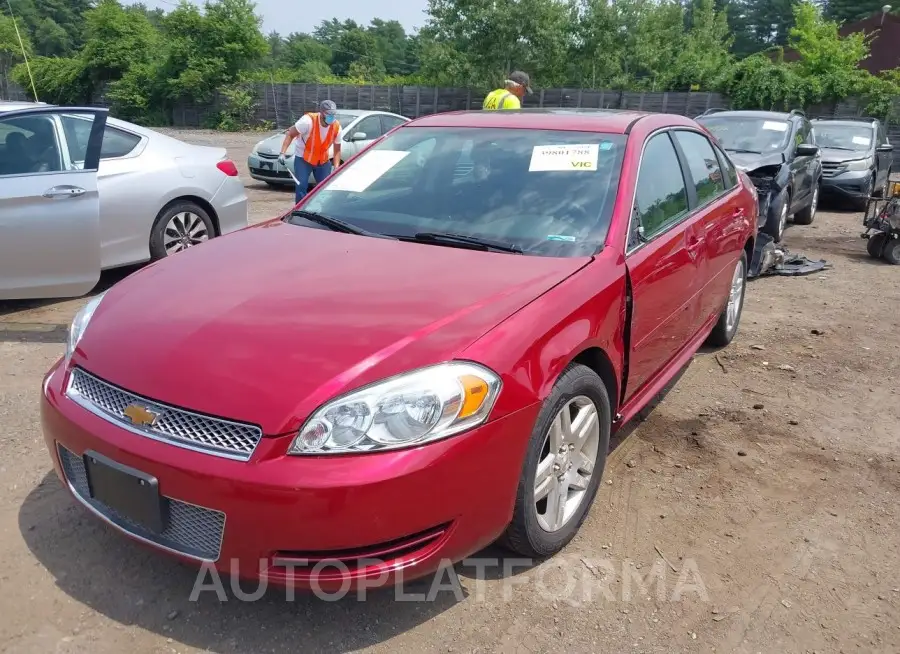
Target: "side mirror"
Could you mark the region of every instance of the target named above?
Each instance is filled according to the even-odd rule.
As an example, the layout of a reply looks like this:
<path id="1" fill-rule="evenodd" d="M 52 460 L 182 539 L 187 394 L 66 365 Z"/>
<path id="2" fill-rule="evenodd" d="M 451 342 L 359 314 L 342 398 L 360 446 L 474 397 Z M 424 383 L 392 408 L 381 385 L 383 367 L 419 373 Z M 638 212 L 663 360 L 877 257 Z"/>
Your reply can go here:
<path id="1" fill-rule="evenodd" d="M 354 142 L 367 140 L 367 135 L 363 132 L 354 132 L 350 138 L 350 141 Z"/>
<path id="2" fill-rule="evenodd" d="M 885 144 L 878 146 L 876 149 L 877 152 L 893 152 L 894 148 L 894 146 L 890 144 Z"/>
<path id="3" fill-rule="evenodd" d="M 814 156 L 818 154 L 819 150 L 817 146 L 810 144 L 803 143 L 798 145 L 795 153 L 799 156 Z"/>

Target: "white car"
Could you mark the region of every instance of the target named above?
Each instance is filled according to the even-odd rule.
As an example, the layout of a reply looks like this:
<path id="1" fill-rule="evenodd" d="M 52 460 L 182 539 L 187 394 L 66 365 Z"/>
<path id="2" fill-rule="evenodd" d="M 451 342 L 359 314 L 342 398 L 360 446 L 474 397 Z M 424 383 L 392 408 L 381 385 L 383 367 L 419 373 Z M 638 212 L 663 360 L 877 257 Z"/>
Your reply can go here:
<path id="1" fill-rule="evenodd" d="M 226 158 L 226 149 L 191 145 L 143 127 L 109 117 L 106 110 L 55 106 L 35 103 L 0 103 L 0 299 L 78 296 L 91 290 L 102 270 L 159 259 L 248 225 L 247 198 L 235 164 Z"/>
<path id="2" fill-rule="evenodd" d="M 410 120 L 400 115 L 388 112 L 363 110 L 338 110 L 336 120 L 340 123 L 341 159 L 347 161 L 365 147 L 392 129 Z M 284 166 L 279 163 L 278 159 L 285 132 L 283 131 L 259 142 L 255 145 L 248 158 L 248 168 L 253 179 L 265 182 L 272 186 L 295 186 L 289 171 L 293 171 L 293 158 L 294 144 L 292 143 Z M 310 175 L 309 184 L 315 184 L 314 177 Z M 333 156 L 330 150 L 328 156 Z"/>

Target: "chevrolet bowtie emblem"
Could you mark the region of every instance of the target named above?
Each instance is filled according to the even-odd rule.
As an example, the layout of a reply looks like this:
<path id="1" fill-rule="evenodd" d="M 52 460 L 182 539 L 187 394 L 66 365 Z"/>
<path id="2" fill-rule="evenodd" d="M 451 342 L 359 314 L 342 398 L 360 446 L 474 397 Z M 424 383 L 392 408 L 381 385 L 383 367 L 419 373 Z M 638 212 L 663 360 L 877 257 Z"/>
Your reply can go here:
<path id="1" fill-rule="evenodd" d="M 134 425 L 138 426 L 147 427 L 152 426 L 157 419 L 159 415 L 145 407 L 137 404 L 130 404 L 124 409 L 123 413 Z"/>

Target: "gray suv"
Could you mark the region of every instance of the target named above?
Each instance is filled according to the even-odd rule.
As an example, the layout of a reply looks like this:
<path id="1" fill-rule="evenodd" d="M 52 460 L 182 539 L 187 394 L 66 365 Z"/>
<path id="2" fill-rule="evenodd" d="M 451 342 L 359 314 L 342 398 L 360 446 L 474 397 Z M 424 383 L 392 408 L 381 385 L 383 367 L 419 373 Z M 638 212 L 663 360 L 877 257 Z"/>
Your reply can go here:
<path id="1" fill-rule="evenodd" d="M 814 139 L 821 152 L 823 170 L 821 184 L 823 194 L 851 199 L 858 209 L 865 210 L 869 196 L 883 195 L 888 187 L 893 158 L 893 147 L 890 143 L 883 124 L 875 118 L 853 118 L 831 119 L 821 118 L 812 121 Z"/>

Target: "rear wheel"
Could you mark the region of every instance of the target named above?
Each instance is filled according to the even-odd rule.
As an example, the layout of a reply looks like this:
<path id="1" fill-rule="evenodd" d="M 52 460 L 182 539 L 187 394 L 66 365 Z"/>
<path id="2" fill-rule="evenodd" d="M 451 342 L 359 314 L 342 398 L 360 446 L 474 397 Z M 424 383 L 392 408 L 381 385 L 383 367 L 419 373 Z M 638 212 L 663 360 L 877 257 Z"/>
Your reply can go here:
<path id="1" fill-rule="evenodd" d="M 193 246 L 207 241 L 215 236 L 213 221 L 206 211 L 194 202 L 182 201 L 171 205 L 163 209 L 158 216 L 151 231 L 150 242 L 150 250 L 152 259 L 157 260 L 171 255 Z"/>
<path id="2" fill-rule="evenodd" d="M 882 254 L 882 258 L 894 265 L 900 265 L 900 239 L 896 238 L 889 238 L 884 247 Z"/>
<path id="3" fill-rule="evenodd" d="M 874 258 L 881 258 L 883 252 L 889 236 L 883 232 L 879 232 L 871 235 L 868 239 L 866 245 L 867 251 L 870 256 Z"/>
<path id="4" fill-rule="evenodd" d="M 571 363 L 557 381 L 550 395 L 545 401 L 534 426 L 519 483 L 513 517 L 501 541 L 503 545 L 521 555 L 534 558 L 543 558 L 557 553 L 572 540 L 586 517 L 596 494 L 605 467 L 611 428 L 611 407 L 606 387 L 598 375 L 586 366 Z"/>
<path id="5" fill-rule="evenodd" d="M 746 252 L 742 252 L 741 257 L 736 264 L 734 269 L 726 305 L 721 314 L 718 321 L 706 341 L 709 346 L 722 347 L 730 344 L 737 332 L 742 312 L 745 294 L 748 264 Z"/>
<path id="6" fill-rule="evenodd" d="M 819 187 L 817 183 L 813 190 L 811 202 L 807 207 L 795 214 L 794 219 L 794 224 L 805 225 L 809 225 L 814 221 L 818 205 L 819 195 Z"/>

